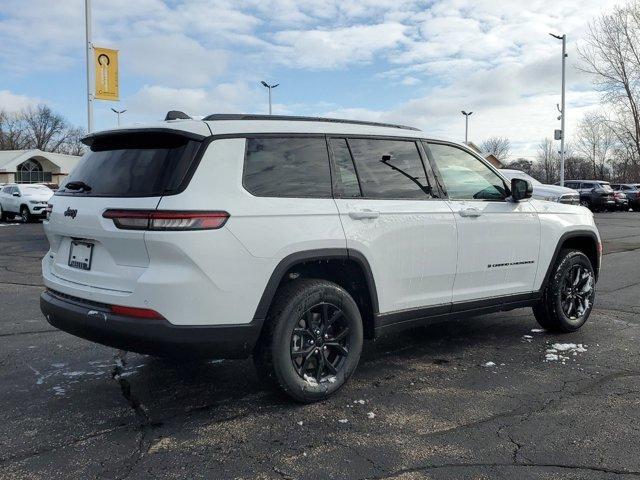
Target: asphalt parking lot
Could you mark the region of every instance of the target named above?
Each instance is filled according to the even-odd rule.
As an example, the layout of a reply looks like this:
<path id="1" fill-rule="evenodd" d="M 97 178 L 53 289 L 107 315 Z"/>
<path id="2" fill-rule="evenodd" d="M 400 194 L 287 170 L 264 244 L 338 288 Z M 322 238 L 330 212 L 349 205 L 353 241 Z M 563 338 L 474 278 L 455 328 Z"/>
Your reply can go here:
<path id="1" fill-rule="evenodd" d="M 323 403 L 306 406 L 293 404 L 261 387 L 250 360 L 181 363 L 130 354 L 118 365 L 113 350 L 77 339 L 50 327 L 39 312 L 40 260 L 48 248 L 40 224 L 0 224 L 0 479 L 174 478 L 349 479 L 487 478 L 550 479 L 640 478 L 640 213 L 623 212 L 596 215 L 606 250 L 595 309 L 586 327 L 571 335 L 553 335 L 539 330 L 529 308 L 432 326 L 367 344 L 357 374 L 337 396 Z"/>

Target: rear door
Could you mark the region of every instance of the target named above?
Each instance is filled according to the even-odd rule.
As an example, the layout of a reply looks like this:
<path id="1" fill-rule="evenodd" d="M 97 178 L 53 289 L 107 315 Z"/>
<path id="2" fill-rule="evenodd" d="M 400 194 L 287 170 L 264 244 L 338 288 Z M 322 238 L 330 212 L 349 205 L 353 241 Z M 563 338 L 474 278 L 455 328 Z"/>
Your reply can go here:
<path id="1" fill-rule="evenodd" d="M 50 201 L 52 210 L 45 228 L 51 247 L 49 254 L 51 273 L 61 279 L 78 284 L 121 292 L 130 292 L 149 263 L 143 230 L 117 229 L 113 220 L 102 217 L 106 210 L 155 210 L 162 196 L 180 192 L 189 180 L 202 145 L 201 138 L 176 133 L 142 132 L 98 137 L 65 183 Z"/>
<path id="2" fill-rule="evenodd" d="M 451 209 L 440 197 L 430 169 L 425 170 L 422 146 L 413 139 L 341 138 L 329 138 L 334 173 L 336 201 L 349 248 L 364 254 L 369 261 L 376 283 L 380 313 L 440 305 L 447 310 L 451 301 L 456 259 L 456 230 Z"/>
<path id="3" fill-rule="evenodd" d="M 447 191 L 448 203 L 453 211 L 458 231 L 457 242 L 458 251 L 456 274 L 453 289 L 454 310 L 456 303 L 522 293 L 533 292 L 540 244 L 540 224 L 537 213 L 529 201 L 515 202 L 507 200 L 507 186 L 501 177 L 483 161 L 459 146 L 443 143 L 429 143 L 429 149 Z"/>

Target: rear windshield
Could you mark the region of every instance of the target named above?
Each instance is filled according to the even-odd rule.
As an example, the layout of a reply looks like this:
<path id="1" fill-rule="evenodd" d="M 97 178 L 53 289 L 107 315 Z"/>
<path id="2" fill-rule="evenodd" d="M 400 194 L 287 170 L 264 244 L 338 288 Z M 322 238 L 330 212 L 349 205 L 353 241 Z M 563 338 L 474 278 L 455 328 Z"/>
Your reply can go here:
<path id="1" fill-rule="evenodd" d="M 198 151 L 203 143 L 176 134 L 158 133 L 136 133 L 96 138 L 88 151 L 56 194 L 69 195 L 124 197 L 162 196 L 183 189 L 188 179 Z"/>

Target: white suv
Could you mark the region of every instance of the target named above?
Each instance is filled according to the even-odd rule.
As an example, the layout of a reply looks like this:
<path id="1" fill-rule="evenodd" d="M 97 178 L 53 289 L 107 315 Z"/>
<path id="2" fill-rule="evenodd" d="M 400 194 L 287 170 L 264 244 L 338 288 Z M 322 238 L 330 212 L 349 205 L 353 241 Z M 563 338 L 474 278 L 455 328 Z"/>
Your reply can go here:
<path id="1" fill-rule="evenodd" d="M 37 184 L 7 184 L 0 187 L 0 221 L 6 220 L 10 217 L 18 216 L 26 223 L 38 218 L 45 218 L 48 201 L 55 192 L 45 185 Z"/>
<path id="2" fill-rule="evenodd" d="M 199 122 L 171 111 L 166 122 L 144 128 L 111 130 L 92 134 L 83 141 L 91 148 L 53 199 L 49 220 L 44 225 L 51 246 L 42 263 L 46 292 L 41 295 L 41 309 L 52 325 L 80 337 L 117 348 L 148 354 L 232 358 L 253 357 L 260 373 L 298 401 L 317 401 L 337 391 L 356 369 L 364 339 L 437 320 L 530 306 L 542 327 L 559 332 L 572 332 L 584 324 L 592 309 L 601 255 L 600 239 L 591 212 L 584 207 L 531 200 L 531 183 L 518 178 L 509 183 L 491 166 L 463 145 L 426 138 L 420 130 L 403 126 L 317 118 L 246 115 L 212 115 Z"/>

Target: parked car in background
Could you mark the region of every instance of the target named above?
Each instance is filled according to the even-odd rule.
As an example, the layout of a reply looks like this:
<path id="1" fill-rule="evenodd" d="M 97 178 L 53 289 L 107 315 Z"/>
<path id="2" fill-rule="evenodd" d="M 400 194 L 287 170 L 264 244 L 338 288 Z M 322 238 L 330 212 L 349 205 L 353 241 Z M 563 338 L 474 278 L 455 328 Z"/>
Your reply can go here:
<path id="1" fill-rule="evenodd" d="M 509 169 L 499 169 L 500 173 L 508 179 L 519 178 L 529 180 L 533 186 L 533 198 L 567 204 L 579 205 L 580 201 L 580 194 L 575 190 L 557 185 L 551 185 L 543 184 L 526 173 L 519 170 Z"/>
<path id="2" fill-rule="evenodd" d="M 629 209 L 629 202 L 627 197 L 625 193 L 619 190 L 614 190 L 615 210 L 626 211 Z"/>
<path id="3" fill-rule="evenodd" d="M 610 185 L 616 190 L 619 190 L 625 194 L 627 198 L 629 203 L 629 207 L 635 210 L 640 210 L 640 183 L 632 183 L 628 184 L 614 184 Z"/>
<path id="4" fill-rule="evenodd" d="M 38 218 L 45 218 L 47 203 L 54 193 L 51 189 L 44 185 L 36 184 L 6 184 L 0 190 L 0 220 L 3 221 L 10 217 L 20 216 L 22 220 L 26 223 Z"/>
<path id="5" fill-rule="evenodd" d="M 598 211 L 611 210 L 616 208 L 616 204 L 614 196 L 614 191 L 609 182 L 597 180 L 568 180 L 564 182 L 566 187 L 571 188 L 578 191 L 580 195 L 580 204 L 594 211 Z"/>

